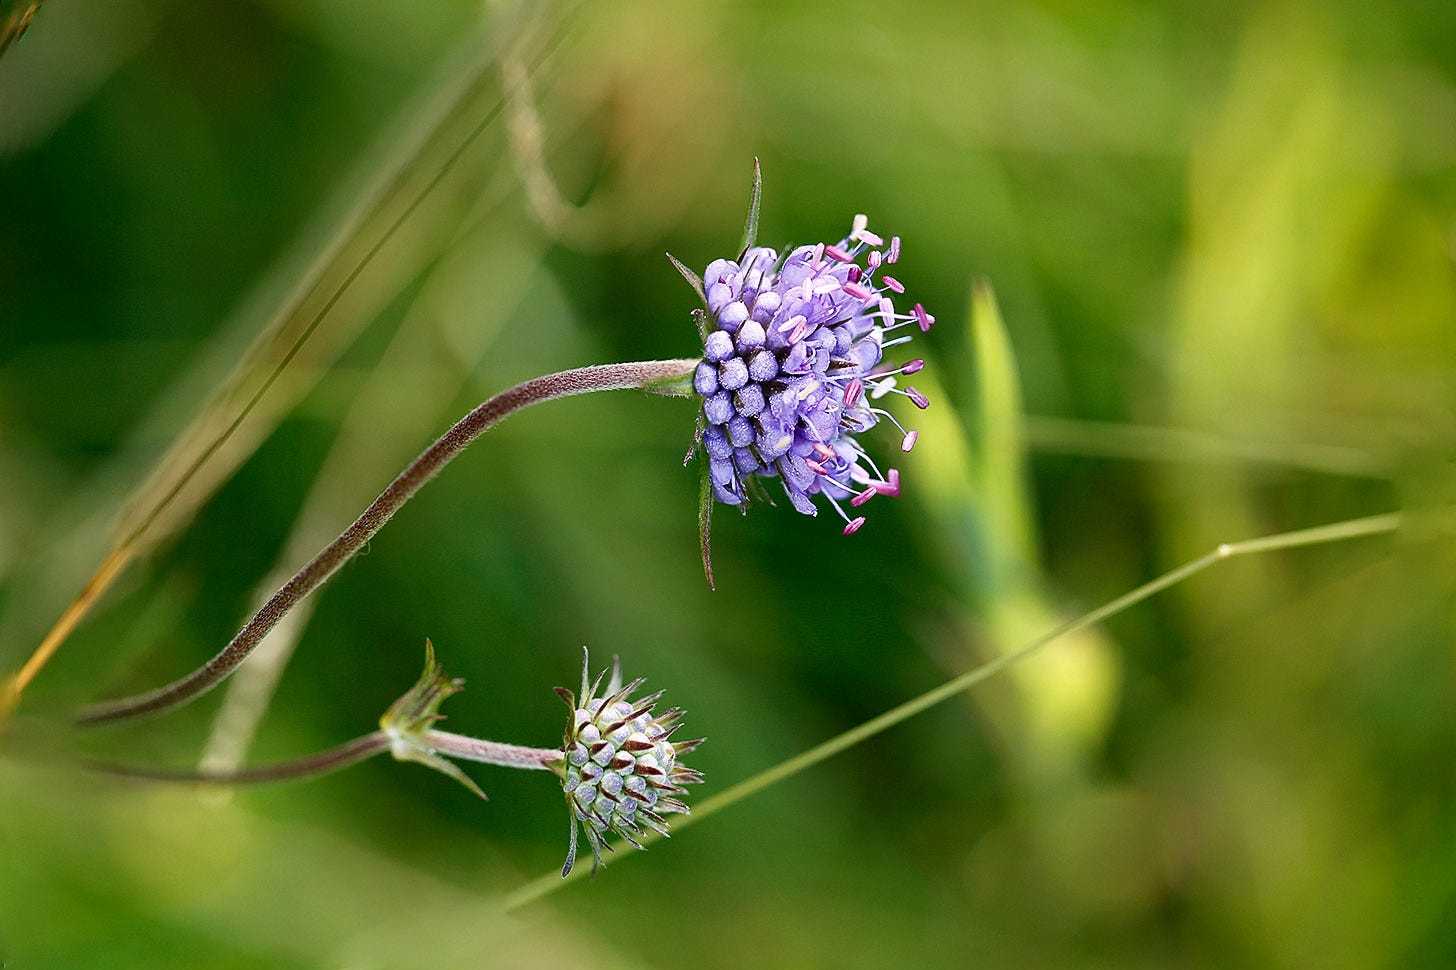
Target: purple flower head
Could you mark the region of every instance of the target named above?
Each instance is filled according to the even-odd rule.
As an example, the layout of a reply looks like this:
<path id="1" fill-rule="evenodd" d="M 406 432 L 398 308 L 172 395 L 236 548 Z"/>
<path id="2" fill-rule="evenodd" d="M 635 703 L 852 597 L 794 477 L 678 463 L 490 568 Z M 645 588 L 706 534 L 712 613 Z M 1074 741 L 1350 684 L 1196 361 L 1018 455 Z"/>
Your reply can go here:
<path id="1" fill-rule="evenodd" d="M 909 452 L 917 437 L 882 406 L 886 398 L 898 394 L 923 410 L 929 401 L 901 379 L 920 370 L 924 362 L 886 363 L 886 351 L 909 342 L 916 329 L 927 331 L 935 320 L 918 303 L 907 313 L 894 306 L 905 287 L 888 271 L 900 257 L 900 238 L 884 239 L 868 230 L 866 216 L 858 215 L 847 238 L 834 245 L 801 246 L 785 254 L 763 247 L 748 247 L 738 260 L 718 259 L 709 265 L 702 281 L 706 304 L 704 358 L 694 373 L 693 387 L 702 399 L 702 443 L 713 498 L 731 506 L 745 503 L 756 478 L 779 478 L 790 501 L 802 514 L 817 515 L 816 496 L 822 496 L 845 522 L 844 535 L 858 531 L 865 519 L 849 514 L 877 494 L 898 495 L 900 478 L 894 467 L 883 473 L 855 437 L 885 419 L 900 431 L 903 451 Z"/>

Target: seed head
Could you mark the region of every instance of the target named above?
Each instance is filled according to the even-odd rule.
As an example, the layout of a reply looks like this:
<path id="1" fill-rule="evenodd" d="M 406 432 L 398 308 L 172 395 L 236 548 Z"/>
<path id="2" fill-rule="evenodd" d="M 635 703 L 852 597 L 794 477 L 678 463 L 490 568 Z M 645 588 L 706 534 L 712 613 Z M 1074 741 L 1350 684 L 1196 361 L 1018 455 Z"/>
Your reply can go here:
<path id="1" fill-rule="evenodd" d="M 562 877 L 570 873 L 576 859 L 578 823 L 594 855 L 593 874 L 602 864 L 602 849 L 613 850 L 605 837 L 612 832 L 640 850 L 645 829 L 668 836 L 667 814 L 690 812 L 678 796 L 686 794 L 683 786 L 702 781 L 702 773 L 679 764 L 678 758 L 696 748 L 704 739 L 674 742 L 669 739 L 678 728 L 683 712 L 675 707 L 658 716 L 653 713 L 661 691 L 633 701 L 629 696 L 645 682 L 640 678 L 623 686 L 620 667 L 615 659 L 605 690 L 599 693 L 605 670 L 593 681 L 589 680 L 589 659 L 584 657 L 580 696 L 564 688 L 555 688 L 572 712 L 564 737 L 563 758 L 550 767 L 561 778 L 571 817 L 571 838 Z"/>

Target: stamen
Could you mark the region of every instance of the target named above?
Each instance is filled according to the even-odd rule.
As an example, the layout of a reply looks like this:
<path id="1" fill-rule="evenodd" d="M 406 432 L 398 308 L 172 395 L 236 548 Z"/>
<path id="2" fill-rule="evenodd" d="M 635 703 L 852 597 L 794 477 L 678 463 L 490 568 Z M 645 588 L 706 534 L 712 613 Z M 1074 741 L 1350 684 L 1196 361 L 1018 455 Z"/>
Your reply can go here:
<path id="1" fill-rule="evenodd" d="M 893 302 L 889 297 L 883 297 L 879 302 L 879 311 L 884 321 L 886 326 L 892 325 L 896 318 Z"/>
<path id="2" fill-rule="evenodd" d="M 892 497 L 898 497 L 900 493 L 900 477 L 897 469 L 891 468 L 889 472 L 889 477 L 887 481 L 871 483 L 871 488 L 875 493 L 882 494 Z"/>
<path id="3" fill-rule="evenodd" d="M 868 485 L 875 481 L 884 481 L 885 477 L 869 454 L 862 453 L 857 456 L 859 460 L 869 467 L 872 476 L 868 474 L 857 464 L 855 468 L 861 475 L 855 479 L 863 484 Z"/>
<path id="4" fill-rule="evenodd" d="M 927 408 L 930 402 L 922 393 L 912 387 L 907 386 L 903 393 L 919 408 L 923 410 Z"/>
<path id="5" fill-rule="evenodd" d="M 852 490 L 838 482 L 831 479 L 824 482 L 820 491 L 831 504 L 839 516 L 846 521 L 845 535 L 851 534 L 863 525 L 865 520 L 861 518 L 851 520 L 835 497 L 822 489 L 831 484 L 835 485 L 842 489 L 848 494 L 852 494 Z"/>
<path id="6" fill-rule="evenodd" d="M 847 283 L 858 283 L 863 276 L 863 270 L 857 265 L 851 265 L 848 271 Z"/>
<path id="7" fill-rule="evenodd" d="M 881 247 L 884 243 L 883 238 L 872 232 L 867 229 L 867 218 L 864 224 L 859 226 L 853 234 L 853 238 L 863 242 L 872 247 Z M 856 221 L 858 224 L 858 217 Z"/>
<path id="8" fill-rule="evenodd" d="M 884 257 L 882 253 L 878 250 L 873 250 L 868 253 L 867 258 L 868 266 L 872 269 L 879 268 Z"/>
<path id="9" fill-rule="evenodd" d="M 901 249 L 901 239 L 897 236 L 893 236 L 890 241 L 889 248 L 886 258 L 886 264 L 893 264 L 897 262 L 899 258 Z"/>
<path id="10" fill-rule="evenodd" d="M 854 378 L 846 385 L 844 395 L 843 406 L 847 408 L 853 408 L 858 401 L 863 390 L 863 382 L 858 378 Z"/>
<path id="11" fill-rule="evenodd" d="M 918 372 L 923 369 L 924 365 L 923 359 L 914 359 L 905 364 L 898 372 L 905 375 L 910 375 Z"/>
<path id="12" fill-rule="evenodd" d="M 837 246 L 829 245 L 824 247 L 823 254 L 836 262 L 845 263 L 851 262 L 851 257 L 844 250 Z"/>
<path id="13" fill-rule="evenodd" d="M 872 487 L 859 492 L 851 499 L 849 504 L 853 507 L 858 507 L 863 505 L 876 495 L 877 491 Z"/>
<path id="14" fill-rule="evenodd" d="M 880 278 L 883 286 L 898 294 L 903 294 L 905 291 L 903 284 L 895 278 L 883 273 Z"/>
<path id="15" fill-rule="evenodd" d="M 933 316 L 929 315 L 920 303 L 915 303 L 913 310 L 914 316 L 919 325 L 922 332 L 927 332 L 935 321 Z"/>
<path id="16" fill-rule="evenodd" d="M 846 283 L 842 288 L 845 293 L 856 299 L 863 300 L 868 300 L 872 298 L 873 292 L 859 282 L 853 283 Z"/>
<path id="17" fill-rule="evenodd" d="M 906 434 L 902 442 L 902 452 L 909 453 L 914 446 L 918 438 L 918 430 L 912 430 Z"/>

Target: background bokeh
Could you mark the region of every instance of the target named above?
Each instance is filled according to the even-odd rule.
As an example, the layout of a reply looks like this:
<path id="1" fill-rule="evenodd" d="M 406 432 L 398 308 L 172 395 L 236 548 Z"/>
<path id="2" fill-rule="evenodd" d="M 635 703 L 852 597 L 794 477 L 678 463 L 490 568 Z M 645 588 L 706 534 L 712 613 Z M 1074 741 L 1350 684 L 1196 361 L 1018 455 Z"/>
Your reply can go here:
<path id="1" fill-rule="evenodd" d="M 297 281 L 355 279 L 294 359 L 35 681 L 0 746 L 0 964 L 30 967 L 459 967 L 1450 966 L 1456 958 L 1456 548 L 1438 513 L 1456 499 L 1456 7 L 1418 2 L 621 3 L 520 6 L 327 0 L 51 0 L 0 61 L 0 664 L 16 670 L 146 504 L 165 491 L 183 429 L 207 443 L 257 388 L 275 349 L 251 342 L 270 325 L 302 327 L 323 308 Z M 364 733 L 418 672 L 426 636 L 469 689 L 446 704 L 455 731 L 550 746 L 564 721 L 550 687 L 576 681 L 583 643 L 602 664 L 613 654 L 687 710 L 710 795 L 1225 542 L 1401 508 L 1415 523 L 1398 535 L 1231 560 L 891 731 L 506 917 L 498 900 L 562 861 L 567 815 L 547 776 L 473 767 L 489 803 L 416 766 L 378 760 L 322 780 L 222 794 L 109 782 L 78 767 L 81 753 L 186 767 L 207 747 L 225 692 L 144 724 L 77 733 L 65 726 L 74 705 L 172 680 L 226 643 L 274 572 L 307 559 L 436 434 L 484 396 L 535 374 L 585 363 L 694 355 L 693 298 L 662 252 L 700 268 L 737 246 L 754 156 L 764 165 L 763 242 L 837 240 L 857 211 L 905 241 L 900 277 L 941 322 L 922 342 L 930 406 L 898 502 L 880 501 L 854 538 L 781 505 L 715 516 L 717 592 L 707 590 L 697 561 L 691 403 L 618 392 L 550 404 L 515 417 L 462 456 L 316 598 L 248 760 L 285 759 Z M 402 203 L 443 172 L 425 204 Z"/>

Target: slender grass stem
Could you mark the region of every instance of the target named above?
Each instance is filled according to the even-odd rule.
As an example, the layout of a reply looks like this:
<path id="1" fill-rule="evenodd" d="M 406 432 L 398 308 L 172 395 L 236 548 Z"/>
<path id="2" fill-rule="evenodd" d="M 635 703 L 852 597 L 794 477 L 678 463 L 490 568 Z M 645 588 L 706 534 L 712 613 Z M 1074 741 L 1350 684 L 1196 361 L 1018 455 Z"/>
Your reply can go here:
<path id="1" fill-rule="evenodd" d="M 4 730 L 19 702 L 20 696 L 53 656 L 94 603 L 135 555 L 135 546 L 128 544 L 118 548 L 109 554 L 82 590 L 67 607 L 59 619 L 21 668 L 0 687 L 0 731 Z"/>
<path id="2" fill-rule="evenodd" d="M 672 823 L 676 833 L 899 724 L 975 686 L 1027 658 L 1058 639 L 1101 622 L 1184 581 L 1218 563 L 1237 556 L 1336 542 L 1395 532 L 1402 526 L 1403 518 L 1400 513 L 1390 513 L 1220 545 L 1208 553 L 1170 571 L 1105 604 L 1054 629 L 1013 651 L 980 665 L 915 698 L 698 803 L 691 814 Z M 577 875 L 562 876 L 554 871 L 531 881 L 504 897 L 502 904 L 506 911 L 516 910 L 553 892 Z M 663 837 L 649 833 L 642 841 L 648 845 Z"/>
<path id="3" fill-rule="evenodd" d="M 403 132 L 391 132 L 389 151 L 363 191 L 362 202 L 350 208 L 259 337 L 255 347 L 259 358 L 246 360 L 223 387 L 232 389 L 216 399 L 228 402 L 248 381 L 261 375 L 261 383 L 225 426 L 193 455 L 191 438 L 223 415 L 207 406 L 195 417 L 134 499 L 121 524 L 121 537 L 18 672 L 0 683 L 0 734 L 5 729 L 26 688 L 147 541 L 156 542 L 159 522 L 165 514 L 179 520 L 183 494 L 194 487 L 205 467 L 232 459 L 216 459 L 282 374 L 289 367 L 351 289 L 406 223 L 411 221 L 501 115 L 505 103 L 498 97 L 464 133 L 453 127 L 466 113 L 478 109 L 480 97 L 492 80 L 495 55 L 488 50 L 463 60 L 458 69 L 439 82 L 437 95 L 412 110 L 422 121 Z M 24 29 L 24 19 L 13 34 L 0 22 L 0 51 Z M 546 45 L 552 49 L 565 38 L 564 28 Z M 481 45 L 472 38 L 466 48 L 479 51 Z"/>
<path id="4" fill-rule="evenodd" d="M 1288 442 L 1265 442 L 1236 439 L 1194 429 L 1088 421 L 1026 414 L 1022 419 L 1028 446 L 1036 451 L 1150 462 L 1172 462 L 1245 466 L 1256 465 L 1331 475 L 1379 480 L 1391 477 L 1391 468 L 1376 455 L 1355 447 Z"/>
<path id="5" fill-rule="evenodd" d="M 203 694 L 227 677 L 294 606 L 320 586 L 367 543 L 413 495 L 486 430 L 514 412 L 537 403 L 597 391 L 617 389 L 639 389 L 674 394 L 672 383 L 690 374 L 698 361 L 694 359 L 671 360 L 597 365 L 554 373 L 524 382 L 485 401 L 460 420 L 404 469 L 358 518 L 276 592 L 217 655 L 197 670 L 178 680 L 145 693 L 93 705 L 82 710 L 76 720 L 87 725 L 129 720 L 175 708 Z"/>
<path id="6" fill-rule="evenodd" d="M 45 0 L 23 0 L 19 2 L 5 5 L 9 8 L 0 14 L 0 55 L 3 55 L 12 43 L 25 33 L 32 19 Z"/>

